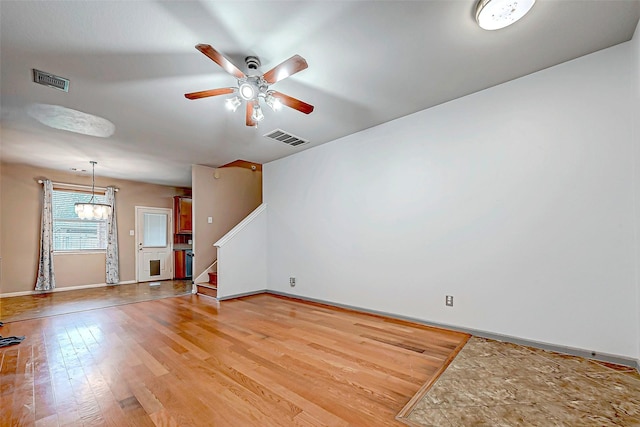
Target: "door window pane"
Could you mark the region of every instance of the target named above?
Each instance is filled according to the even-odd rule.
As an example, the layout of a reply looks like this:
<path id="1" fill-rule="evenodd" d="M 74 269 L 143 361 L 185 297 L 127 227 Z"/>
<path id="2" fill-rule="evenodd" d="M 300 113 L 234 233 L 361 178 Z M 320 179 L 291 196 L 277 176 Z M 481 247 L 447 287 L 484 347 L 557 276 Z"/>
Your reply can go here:
<path id="1" fill-rule="evenodd" d="M 144 247 L 163 247 L 167 246 L 167 214 L 162 214 L 144 213 L 144 239 L 143 243 Z"/>

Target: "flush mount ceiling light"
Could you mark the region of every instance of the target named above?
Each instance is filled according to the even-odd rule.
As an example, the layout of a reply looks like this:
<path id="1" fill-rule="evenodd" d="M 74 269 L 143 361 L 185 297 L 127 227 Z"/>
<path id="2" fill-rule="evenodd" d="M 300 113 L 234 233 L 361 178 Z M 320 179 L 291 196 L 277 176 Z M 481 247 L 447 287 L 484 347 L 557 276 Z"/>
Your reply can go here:
<path id="1" fill-rule="evenodd" d="M 210 59 L 214 61 L 226 71 L 237 79 L 237 87 L 227 87 L 184 94 L 186 98 L 192 100 L 221 95 L 233 94 L 233 97 L 226 100 L 226 108 L 235 112 L 244 100 L 246 107 L 246 126 L 257 127 L 258 122 L 264 119 L 264 114 L 260 105 L 261 101 L 265 103 L 274 111 L 278 111 L 282 105 L 299 111 L 305 114 L 310 114 L 314 109 L 313 105 L 308 104 L 300 100 L 276 91 L 270 90 L 269 86 L 307 68 L 307 62 L 300 55 L 295 55 L 260 76 L 255 72 L 261 64 L 259 58 L 252 56 L 245 57 L 245 63 L 249 74 L 244 73 L 219 52 L 209 45 L 205 44 L 199 44 L 195 47 Z"/>
<path id="2" fill-rule="evenodd" d="M 480 0 L 477 5 L 475 17 L 477 22 L 480 27 L 486 30 L 497 30 L 508 26 L 514 23 L 523 17 L 533 6 L 536 0 Z"/>
<path id="3" fill-rule="evenodd" d="M 95 195 L 95 165 L 98 163 L 94 161 L 89 161 L 92 165 L 92 196 L 89 202 L 85 203 L 75 203 L 75 211 L 79 218 L 88 220 L 107 219 L 111 212 L 111 206 L 107 204 L 94 203 Z"/>

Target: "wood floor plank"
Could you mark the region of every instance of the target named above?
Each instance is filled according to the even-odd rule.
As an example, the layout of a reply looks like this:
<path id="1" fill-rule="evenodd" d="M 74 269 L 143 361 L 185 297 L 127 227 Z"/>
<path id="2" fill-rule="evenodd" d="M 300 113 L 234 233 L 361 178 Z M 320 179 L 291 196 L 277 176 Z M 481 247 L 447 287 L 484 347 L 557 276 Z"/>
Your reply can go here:
<path id="1" fill-rule="evenodd" d="M 218 303 L 195 295 L 168 298 L 39 319 L 12 322 L 2 333 L 27 334 L 27 339 L 17 346 L 0 349 L 0 396 L 3 408 L 0 425 L 212 426 L 338 426 L 357 425 L 398 426 L 395 416 L 428 379 L 432 377 L 467 335 L 399 320 L 271 295 L 263 294 Z"/>
<path id="2" fill-rule="evenodd" d="M 151 414 L 150 417 L 156 427 L 181 427 L 177 420 L 164 408 L 159 411 Z"/>
<path id="3" fill-rule="evenodd" d="M 33 363 L 33 349 L 28 345 L 18 349 L 18 354 L 15 384 L 14 385 L 12 415 L 16 425 L 30 425 L 35 423 L 35 407 L 34 398 L 35 390 L 33 386 L 34 382 Z"/>
<path id="4" fill-rule="evenodd" d="M 38 419 L 35 423 L 35 427 L 57 427 L 59 426 L 58 421 L 57 414 L 53 414 L 48 416 L 44 418 Z"/>
<path id="5" fill-rule="evenodd" d="M 233 353 L 220 355 L 221 363 L 229 368 L 239 363 L 252 367 L 244 371 L 252 380 L 264 387 L 269 389 L 271 393 L 281 396 L 297 408 L 301 408 L 303 410 L 301 414 L 306 412 L 310 417 L 301 417 L 304 419 L 308 418 L 317 420 L 323 423 L 322 425 L 339 426 L 348 425 L 348 423 L 327 410 L 318 405 L 314 400 L 310 400 L 297 393 L 288 385 L 281 385 L 278 381 L 273 381 L 271 377 L 262 373 L 260 369 L 262 365 L 253 359 L 249 359 L 237 351 Z M 299 419 L 300 415 L 296 415 L 295 419 Z"/>

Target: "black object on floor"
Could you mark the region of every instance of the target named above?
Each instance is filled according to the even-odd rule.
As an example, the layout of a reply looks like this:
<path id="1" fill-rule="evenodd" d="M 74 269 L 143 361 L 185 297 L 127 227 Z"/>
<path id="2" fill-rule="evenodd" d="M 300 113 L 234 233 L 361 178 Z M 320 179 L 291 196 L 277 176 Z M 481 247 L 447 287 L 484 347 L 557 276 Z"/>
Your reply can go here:
<path id="1" fill-rule="evenodd" d="M 4 337 L 0 336 L 0 347 L 3 347 L 18 344 L 22 342 L 25 338 L 25 336 L 17 337 L 18 336 Z"/>

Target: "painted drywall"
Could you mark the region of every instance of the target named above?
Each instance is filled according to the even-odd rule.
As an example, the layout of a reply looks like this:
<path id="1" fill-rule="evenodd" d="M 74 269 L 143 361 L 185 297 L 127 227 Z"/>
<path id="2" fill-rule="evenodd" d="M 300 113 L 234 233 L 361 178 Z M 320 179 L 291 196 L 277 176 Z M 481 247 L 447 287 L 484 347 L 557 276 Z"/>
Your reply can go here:
<path id="1" fill-rule="evenodd" d="M 218 261 L 218 297 L 221 298 L 258 292 L 267 289 L 267 214 L 266 205 L 262 204 L 253 212 L 220 240 L 216 242 Z"/>
<path id="2" fill-rule="evenodd" d="M 0 293 L 24 292 L 33 290 L 37 273 L 42 191 L 42 185 L 36 182 L 41 178 L 47 178 L 57 182 L 91 185 L 91 176 L 82 176 L 70 173 L 15 164 L 4 163 L 2 167 L 1 190 L 1 243 L 4 248 L 9 248 L 4 255 L 3 266 L 0 280 Z M 116 196 L 120 259 L 120 281 L 135 281 L 135 237 L 129 235 L 129 230 L 135 230 L 135 205 L 142 206 L 172 208 L 172 196 L 184 194 L 184 189 L 151 184 L 106 178 L 96 176 L 96 186 L 114 185 L 120 189 Z M 86 254 L 54 254 L 54 263 L 57 288 L 105 283 L 105 253 L 88 253 Z"/>
<path id="3" fill-rule="evenodd" d="M 638 327 L 637 338 L 637 343 L 638 347 L 637 354 L 637 362 L 639 370 L 640 368 L 640 122 L 640 24 L 638 22 L 634 36 L 630 43 L 632 48 L 631 74 L 635 84 L 635 90 L 632 91 L 634 104 L 635 102 L 632 124 L 633 124 L 634 154 L 634 158 L 635 162 L 634 166 L 635 202 L 635 214 L 636 226 L 635 230 L 636 244 L 636 254 L 635 252 L 636 268 L 637 302 L 638 306 L 636 312 L 638 317 L 637 322 Z"/>
<path id="4" fill-rule="evenodd" d="M 2 239 L 0 238 L 0 290 L 1 288 L 2 266 Z M 2 201 L 2 162 L 0 162 L 0 201 Z M 1 234 L 2 230 L 1 228 L 2 220 L 2 209 L 0 209 L 0 236 L 1 238 Z M 0 139 L 0 152 L 1 154 L 2 146 L 1 148 L 2 143 Z"/>
<path id="5" fill-rule="evenodd" d="M 239 167 L 228 167 L 216 169 L 200 165 L 193 165 L 192 170 L 193 210 L 193 227 L 194 277 L 198 276 L 208 268 L 217 258 L 217 251 L 212 245 L 262 203 L 262 172 Z M 212 217 L 212 223 L 208 223 L 208 217 Z"/>
<path id="6" fill-rule="evenodd" d="M 638 348 L 632 337 L 637 335 L 637 306 L 633 251 L 632 117 L 630 59 L 631 44 L 626 43 L 382 125 L 264 165 L 265 201 L 268 205 L 268 281 L 269 289 L 428 321 L 626 357 L 636 357 Z M 444 307 L 446 295 L 454 295 L 454 307 Z M 289 288 L 289 276 L 297 277 L 296 288 Z"/>

